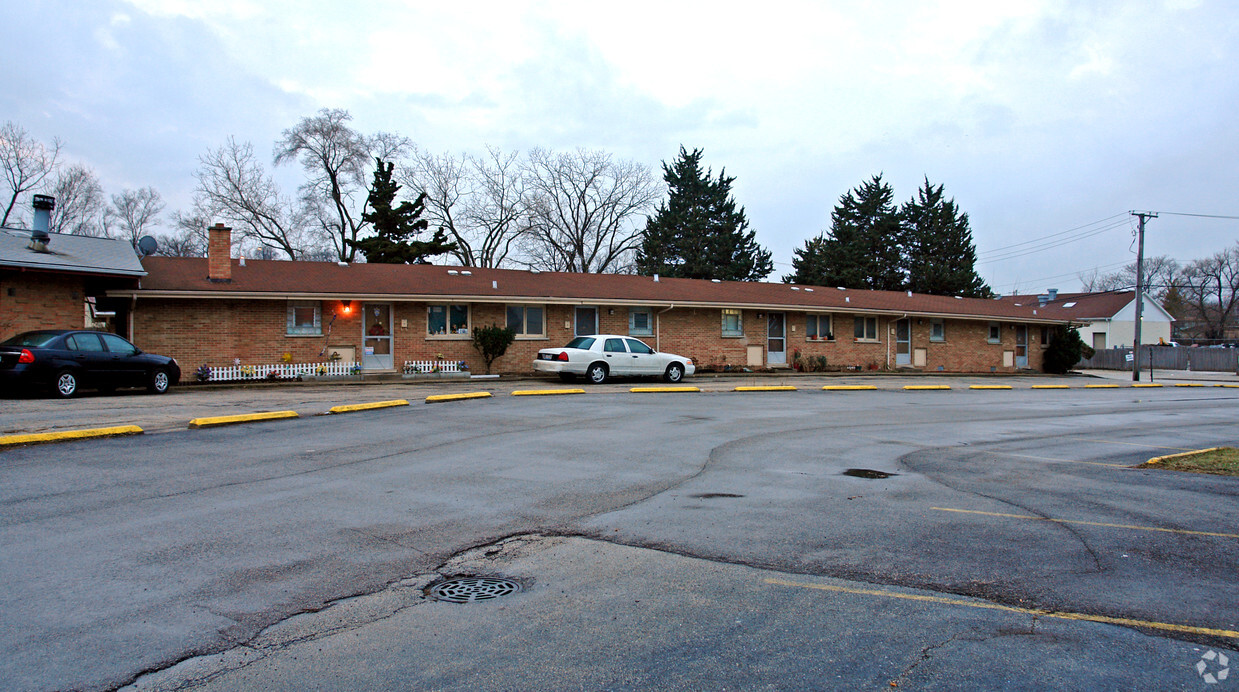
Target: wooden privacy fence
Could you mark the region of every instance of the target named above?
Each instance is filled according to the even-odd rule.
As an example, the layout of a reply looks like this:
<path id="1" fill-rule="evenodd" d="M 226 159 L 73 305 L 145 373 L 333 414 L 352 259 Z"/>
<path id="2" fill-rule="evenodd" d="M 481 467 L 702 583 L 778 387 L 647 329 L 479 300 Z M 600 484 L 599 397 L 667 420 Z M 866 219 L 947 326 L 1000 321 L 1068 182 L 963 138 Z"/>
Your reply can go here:
<path id="1" fill-rule="evenodd" d="M 1151 357 L 1153 370 L 1190 370 L 1202 372 L 1239 372 L 1239 349 L 1231 348 L 1200 348 L 1152 346 L 1141 348 L 1141 368 L 1147 369 Z M 1082 359 L 1074 368 L 1081 369 L 1131 370 L 1133 363 L 1127 359 L 1132 352 L 1131 348 L 1115 348 L 1096 351 L 1092 359 Z"/>

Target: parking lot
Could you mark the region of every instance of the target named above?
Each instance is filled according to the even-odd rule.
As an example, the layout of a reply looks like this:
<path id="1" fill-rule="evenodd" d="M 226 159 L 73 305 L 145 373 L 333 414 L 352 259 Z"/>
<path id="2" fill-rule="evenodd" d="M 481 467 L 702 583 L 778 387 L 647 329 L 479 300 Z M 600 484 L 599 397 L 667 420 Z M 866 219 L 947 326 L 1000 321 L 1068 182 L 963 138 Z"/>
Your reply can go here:
<path id="1" fill-rule="evenodd" d="M 821 390 L 842 380 L 795 381 L 798 391 L 736 392 L 735 387 L 779 385 L 756 380 L 695 380 L 702 393 L 633 394 L 631 382 L 592 388 L 584 395 L 517 398 L 510 393 L 546 383 L 261 390 L 187 391 L 164 396 L 1 401 L 5 432 L 35 432 L 37 417 L 59 414 L 54 427 L 145 422 L 149 435 L 0 450 L 6 540 L 3 549 L 3 687 L 13 689 L 109 688 L 132 683 L 143 689 L 466 688 L 1038 688 L 1203 689 L 1220 668 L 1216 654 L 1234 657 L 1239 639 L 1238 479 L 1134 468 L 1153 455 L 1237 443 L 1239 389 L 1216 387 L 1086 388 L 1079 378 L 1061 380 L 1072 389 L 1031 389 L 1060 381 L 1046 378 L 1003 379 L 1009 390 L 970 389 L 995 383 L 984 378 L 862 379 L 878 390 Z M 456 604 L 427 600 L 423 588 L 453 574 L 513 578 L 525 590 L 484 603 Z M 193 417 L 288 407 L 302 418 L 212 429 L 186 430 Z M 413 405 L 316 417 L 335 405 L 405 397 Z M 427 405 L 425 395 L 482 390 L 492 398 Z M 930 383 L 950 390 L 907 390 Z"/>

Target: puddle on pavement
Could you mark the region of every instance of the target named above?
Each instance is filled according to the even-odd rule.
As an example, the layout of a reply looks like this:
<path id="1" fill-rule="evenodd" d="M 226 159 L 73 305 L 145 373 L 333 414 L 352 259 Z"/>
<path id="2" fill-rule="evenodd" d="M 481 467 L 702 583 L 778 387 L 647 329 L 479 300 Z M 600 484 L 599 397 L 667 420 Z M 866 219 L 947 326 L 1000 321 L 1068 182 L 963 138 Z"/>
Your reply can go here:
<path id="1" fill-rule="evenodd" d="M 866 479 L 885 479 L 894 476 L 899 474 L 885 472 L 869 469 L 863 469 L 851 468 L 843 472 L 843 475 Z"/>
<path id="2" fill-rule="evenodd" d="M 741 498 L 745 495 L 729 493 L 700 493 L 688 496 L 697 499 L 731 498 Z"/>

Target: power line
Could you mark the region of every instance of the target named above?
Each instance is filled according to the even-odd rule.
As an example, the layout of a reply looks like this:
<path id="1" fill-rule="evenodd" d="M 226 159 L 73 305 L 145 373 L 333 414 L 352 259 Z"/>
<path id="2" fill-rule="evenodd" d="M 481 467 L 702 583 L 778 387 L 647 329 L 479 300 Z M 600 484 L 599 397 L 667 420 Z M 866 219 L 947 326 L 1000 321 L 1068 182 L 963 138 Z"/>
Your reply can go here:
<path id="1" fill-rule="evenodd" d="M 1112 216 L 1055 233 L 1006 246 L 1002 246 L 988 250 L 983 254 L 1000 254 L 1012 249 L 1028 245 L 1039 243 L 1042 241 L 1064 235 L 1112 221 L 1120 217 L 1127 217 L 1128 213 L 1124 212 Z"/>
<path id="2" fill-rule="evenodd" d="M 1024 284 L 1034 284 L 1055 279 L 1062 278 L 1078 277 L 1079 274 L 1093 270 L 1104 270 L 1124 266 L 1132 262 L 1126 260 L 1104 265 L 1100 265 L 1087 269 L 1051 276 L 1027 280 L 1019 280 L 999 285 L 996 285 L 992 288 L 998 288 L 1015 287 Z"/>
<path id="3" fill-rule="evenodd" d="M 1239 216 L 1225 215 L 1215 215 L 1191 213 L 1169 212 L 1155 212 L 1164 215 L 1169 215 L 1191 217 L 1205 218 L 1224 219 L 1239 220 Z"/>
<path id="4" fill-rule="evenodd" d="M 1121 227 L 1130 227 L 1130 221 L 1124 219 L 1073 237 L 1063 238 L 1055 242 L 1041 245 L 1037 247 L 1027 248 L 1020 250 L 1013 250 L 994 256 L 991 252 L 986 259 L 978 262 L 978 264 L 988 264 L 1017 258 L 1056 248 L 1102 234 Z"/>

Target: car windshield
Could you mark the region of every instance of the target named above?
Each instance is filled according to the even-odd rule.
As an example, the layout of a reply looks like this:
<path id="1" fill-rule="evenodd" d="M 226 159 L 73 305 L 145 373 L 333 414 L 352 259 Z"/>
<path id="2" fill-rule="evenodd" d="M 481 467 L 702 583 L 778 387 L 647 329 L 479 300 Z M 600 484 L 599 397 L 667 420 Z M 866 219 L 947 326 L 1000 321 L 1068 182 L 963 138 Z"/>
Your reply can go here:
<path id="1" fill-rule="evenodd" d="M 582 336 L 583 337 L 577 337 L 570 341 L 566 346 L 566 348 L 572 348 L 586 350 L 590 349 L 595 342 L 595 338 Z"/>
<path id="2" fill-rule="evenodd" d="M 60 335 L 54 332 L 36 332 L 23 333 L 10 338 L 1 343 L 0 346 L 29 347 L 44 347 L 54 339 Z"/>

